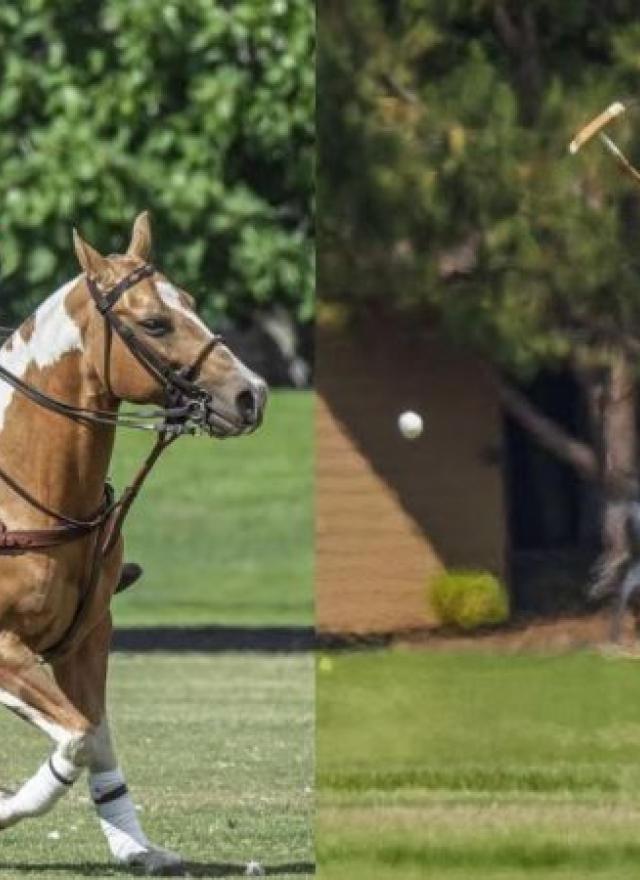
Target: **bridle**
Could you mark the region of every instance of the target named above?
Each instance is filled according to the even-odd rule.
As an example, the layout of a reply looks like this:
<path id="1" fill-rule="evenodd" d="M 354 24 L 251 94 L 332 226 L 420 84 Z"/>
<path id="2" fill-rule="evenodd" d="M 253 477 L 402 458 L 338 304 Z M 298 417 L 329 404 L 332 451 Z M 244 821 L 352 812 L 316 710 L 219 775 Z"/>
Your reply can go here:
<path id="1" fill-rule="evenodd" d="M 194 381 L 203 364 L 217 345 L 224 340 L 220 335 L 213 334 L 203 347 L 192 364 L 177 370 L 163 358 L 114 312 L 114 307 L 125 293 L 145 279 L 151 277 L 156 271 L 152 265 L 145 264 L 135 269 L 119 282 L 103 292 L 94 276 L 88 276 L 86 280 L 91 297 L 98 311 L 105 318 L 104 374 L 107 387 L 111 393 L 110 372 L 110 356 L 113 333 L 118 335 L 134 359 L 165 389 L 167 419 L 177 433 L 188 433 L 207 426 L 207 418 L 210 414 L 232 425 L 233 423 L 214 408 L 211 395 Z"/>
<path id="2" fill-rule="evenodd" d="M 111 287 L 103 289 L 95 277 L 87 275 L 85 279 L 92 300 L 105 323 L 104 368 L 105 381 L 110 392 L 110 365 L 113 334 L 117 335 L 142 368 L 160 384 L 165 394 L 164 406 L 156 410 L 122 413 L 77 407 L 54 398 L 33 386 L 0 365 L 0 378 L 37 405 L 80 424 L 121 426 L 158 432 L 157 440 L 130 484 L 116 500 L 112 485 L 107 482 L 100 508 L 88 519 L 80 520 L 53 510 L 33 496 L 0 466 L 0 479 L 32 507 L 58 521 L 59 525 L 50 529 L 10 530 L 0 520 L 0 556 L 40 551 L 96 534 L 89 571 L 73 620 L 61 638 L 40 655 L 47 663 L 65 654 L 86 617 L 98 582 L 102 560 L 115 547 L 125 518 L 149 473 L 164 450 L 180 435 L 205 431 L 214 435 L 216 422 L 238 432 L 242 427 L 216 408 L 212 395 L 197 383 L 197 378 L 204 363 L 223 338 L 213 333 L 190 366 L 175 369 L 114 312 L 114 307 L 124 294 L 157 271 L 147 263 L 135 269 Z"/>
<path id="3" fill-rule="evenodd" d="M 191 365 L 176 370 L 112 311 L 123 294 L 157 271 L 149 263 L 134 270 L 112 287 L 102 290 L 95 278 L 86 275 L 86 283 L 95 306 L 105 320 L 105 347 L 104 379 L 110 393 L 114 396 L 110 384 L 110 355 L 113 332 L 121 338 L 125 346 L 138 362 L 165 390 L 165 405 L 160 409 L 117 412 L 77 407 L 52 397 L 24 381 L 0 364 L 0 378 L 37 405 L 80 423 L 119 426 L 141 430 L 148 430 L 177 436 L 205 431 L 215 433 L 211 425 L 212 418 L 232 430 L 239 431 L 243 428 L 215 407 L 212 395 L 195 382 L 202 365 L 217 345 L 224 342 L 222 335 L 212 334 Z M 0 327 L 0 336 L 7 337 L 15 333 L 15 328 Z"/>

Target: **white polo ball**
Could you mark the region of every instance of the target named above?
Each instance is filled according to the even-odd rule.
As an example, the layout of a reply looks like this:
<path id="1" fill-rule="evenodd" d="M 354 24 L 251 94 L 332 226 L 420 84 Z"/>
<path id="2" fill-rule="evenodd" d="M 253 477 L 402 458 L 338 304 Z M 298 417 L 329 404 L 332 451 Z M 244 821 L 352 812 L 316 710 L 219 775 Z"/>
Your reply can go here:
<path id="1" fill-rule="evenodd" d="M 255 861 L 251 861 L 247 864 L 245 872 L 245 876 L 265 876 L 265 871 L 263 867 L 259 862 Z"/>
<path id="2" fill-rule="evenodd" d="M 410 440 L 418 438 L 423 433 L 423 420 L 421 416 L 415 412 L 411 411 L 404 411 L 398 418 L 398 427 L 403 437 Z"/>

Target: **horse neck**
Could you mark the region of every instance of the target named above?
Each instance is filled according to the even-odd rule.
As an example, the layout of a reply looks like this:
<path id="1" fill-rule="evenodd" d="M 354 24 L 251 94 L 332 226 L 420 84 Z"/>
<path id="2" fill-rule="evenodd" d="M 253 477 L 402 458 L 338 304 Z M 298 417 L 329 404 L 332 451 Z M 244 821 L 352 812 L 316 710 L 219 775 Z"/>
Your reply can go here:
<path id="1" fill-rule="evenodd" d="M 114 442 L 114 428 L 110 426 L 80 424 L 36 404 L 2 383 L 0 390 L 0 464 L 5 471 L 39 501 L 56 511 L 75 518 L 89 518 L 97 509 L 101 501 Z M 52 295 L 12 337 L 0 352 L 0 362 L 31 385 L 54 398 L 77 407 L 115 411 L 117 406 L 104 389 L 88 362 L 86 351 L 87 328 L 82 326 L 81 318 L 74 319 L 73 296 L 75 282 L 71 283 Z M 39 522 L 48 518 L 20 499 L 6 486 L 0 484 L 0 509 L 12 513 L 8 525 Z"/>

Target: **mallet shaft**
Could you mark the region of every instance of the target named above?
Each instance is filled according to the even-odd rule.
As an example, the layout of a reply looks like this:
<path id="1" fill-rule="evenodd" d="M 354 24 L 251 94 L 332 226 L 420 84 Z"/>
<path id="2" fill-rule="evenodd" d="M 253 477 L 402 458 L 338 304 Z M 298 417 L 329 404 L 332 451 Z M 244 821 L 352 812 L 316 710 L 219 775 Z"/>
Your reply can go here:
<path id="1" fill-rule="evenodd" d="M 600 132 L 599 138 L 606 148 L 613 156 L 622 170 L 630 176 L 636 183 L 640 183 L 640 173 L 631 163 L 624 154 L 618 147 L 604 132 Z"/>

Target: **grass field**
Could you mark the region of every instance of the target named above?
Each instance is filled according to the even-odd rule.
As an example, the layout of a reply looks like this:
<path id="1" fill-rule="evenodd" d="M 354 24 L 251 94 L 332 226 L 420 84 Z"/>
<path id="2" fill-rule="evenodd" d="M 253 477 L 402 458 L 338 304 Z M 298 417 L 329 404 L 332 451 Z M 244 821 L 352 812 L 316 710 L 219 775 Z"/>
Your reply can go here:
<path id="1" fill-rule="evenodd" d="M 336 656 L 332 672 L 318 672 L 317 696 L 319 813 L 316 834 L 320 880 L 532 880 L 584 880 L 629 880 L 640 876 L 640 667 L 635 662 L 584 654 L 561 657 L 383 653 Z"/>
<path id="2" fill-rule="evenodd" d="M 312 556 L 313 552 L 312 497 L 312 397 L 309 392 L 273 392 L 263 428 L 253 436 L 220 442 L 202 438 L 183 438 L 170 448 L 154 470 L 125 527 L 126 557 L 143 563 L 146 576 L 135 588 L 117 599 L 113 606 L 117 625 L 180 625 L 203 624 L 254 625 L 312 624 Z M 120 430 L 113 469 L 116 485 L 121 488 L 133 476 L 152 440 L 147 435 Z"/>
<path id="3" fill-rule="evenodd" d="M 261 860 L 269 874 L 292 880 L 308 877 L 308 865 L 313 859 L 312 835 L 313 663 L 310 657 L 227 656 L 114 656 L 112 663 L 111 707 L 121 760 L 149 836 L 187 855 L 192 877 L 241 877 L 247 860 Z M 5 880 L 44 878 L 110 877 L 120 873 L 109 866 L 106 846 L 88 803 L 84 780 L 48 815 L 0 833 L 0 879 Z M 45 739 L 3 710 L 0 714 L 0 785 L 18 784 L 37 767 L 49 748 Z"/>

